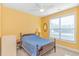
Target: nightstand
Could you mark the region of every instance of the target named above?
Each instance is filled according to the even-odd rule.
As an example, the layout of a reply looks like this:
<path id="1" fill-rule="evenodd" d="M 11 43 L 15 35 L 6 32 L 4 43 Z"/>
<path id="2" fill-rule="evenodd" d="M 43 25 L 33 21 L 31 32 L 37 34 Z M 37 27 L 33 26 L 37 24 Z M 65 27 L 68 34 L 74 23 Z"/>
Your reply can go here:
<path id="1" fill-rule="evenodd" d="M 17 40 L 16 44 L 17 42 L 17 49 L 21 48 L 21 41 L 19 40 Z"/>

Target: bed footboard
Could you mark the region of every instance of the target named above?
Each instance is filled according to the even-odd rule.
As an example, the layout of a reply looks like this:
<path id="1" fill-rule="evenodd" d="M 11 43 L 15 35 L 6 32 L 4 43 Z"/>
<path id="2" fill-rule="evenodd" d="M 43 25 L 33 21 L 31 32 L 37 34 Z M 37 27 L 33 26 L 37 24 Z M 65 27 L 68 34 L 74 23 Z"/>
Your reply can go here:
<path id="1" fill-rule="evenodd" d="M 54 48 L 53 43 L 51 43 L 49 44 L 42 47 L 41 46 L 41 50 L 39 50 L 39 55 L 43 55 Z"/>
<path id="2" fill-rule="evenodd" d="M 40 48 L 39 53 L 39 55 L 43 55 L 51 50 L 54 50 L 52 51 L 56 52 L 56 39 L 53 39 L 55 40 L 51 43 L 44 46 Z"/>

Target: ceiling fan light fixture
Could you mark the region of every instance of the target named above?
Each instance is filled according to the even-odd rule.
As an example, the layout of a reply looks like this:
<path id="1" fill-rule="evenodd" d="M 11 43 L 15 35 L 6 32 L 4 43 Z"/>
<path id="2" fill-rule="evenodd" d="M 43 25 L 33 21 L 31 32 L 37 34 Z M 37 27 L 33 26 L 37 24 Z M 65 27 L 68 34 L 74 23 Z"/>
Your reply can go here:
<path id="1" fill-rule="evenodd" d="M 40 12 L 44 12 L 45 10 L 44 9 L 40 9 Z"/>

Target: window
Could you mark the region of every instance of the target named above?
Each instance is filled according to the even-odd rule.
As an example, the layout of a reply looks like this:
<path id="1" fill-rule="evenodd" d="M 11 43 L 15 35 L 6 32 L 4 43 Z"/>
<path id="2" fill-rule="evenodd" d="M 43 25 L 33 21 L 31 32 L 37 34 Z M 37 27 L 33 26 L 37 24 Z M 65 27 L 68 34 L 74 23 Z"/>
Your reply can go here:
<path id="1" fill-rule="evenodd" d="M 59 37 L 59 18 L 54 19 L 50 20 L 50 37 L 60 38 Z"/>
<path id="2" fill-rule="evenodd" d="M 75 37 L 74 33 L 75 35 L 74 31 L 75 27 L 74 26 L 75 21 L 74 23 L 75 19 L 74 15 L 71 15 L 67 16 L 61 17 L 61 39 L 72 41 L 74 41 L 74 35 Z"/>
<path id="3" fill-rule="evenodd" d="M 50 33 L 49 37 L 52 37 L 65 40 L 71 41 L 75 41 L 75 15 L 73 13 L 72 15 L 68 15 L 63 17 L 60 17 L 55 19 L 51 19 L 49 23 L 50 25 Z"/>

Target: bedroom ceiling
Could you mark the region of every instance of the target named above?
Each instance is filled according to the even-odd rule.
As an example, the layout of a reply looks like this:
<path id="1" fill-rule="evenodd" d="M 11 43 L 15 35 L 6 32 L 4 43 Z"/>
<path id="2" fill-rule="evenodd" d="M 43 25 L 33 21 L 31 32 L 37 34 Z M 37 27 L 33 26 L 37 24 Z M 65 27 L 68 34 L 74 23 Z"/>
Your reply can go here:
<path id="1" fill-rule="evenodd" d="M 49 15 L 53 13 L 55 13 L 66 9 L 74 7 L 79 5 L 78 3 L 72 3 L 74 4 L 70 3 L 4 3 L 3 6 L 7 6 L 5 7 L 11 8 L 24 12 L 29 13 L 36 16 L 41 16 L 41 17 Z"/>

